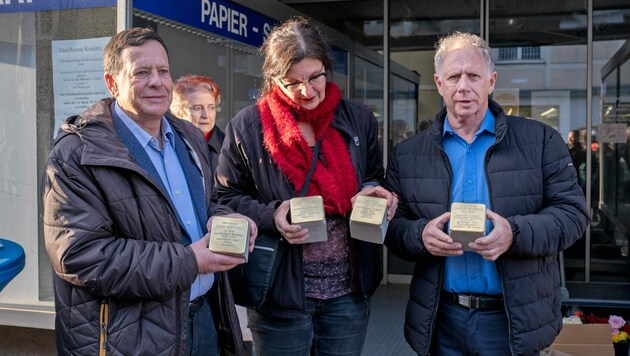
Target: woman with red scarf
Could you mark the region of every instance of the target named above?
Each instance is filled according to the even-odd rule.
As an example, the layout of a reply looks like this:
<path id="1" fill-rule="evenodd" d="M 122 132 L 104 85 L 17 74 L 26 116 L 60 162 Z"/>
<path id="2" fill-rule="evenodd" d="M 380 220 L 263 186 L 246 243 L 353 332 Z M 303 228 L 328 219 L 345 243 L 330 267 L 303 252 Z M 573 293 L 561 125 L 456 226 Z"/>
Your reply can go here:
<path id="1" fill-rule="evenodd" d="M 388 191 L 380 186 L 384 171 L 378 139 L 378 124 L 372 114 L 363 104 L 343 98 L 337 85 L 328 79 L 332 72 L 330 49 L 320 32 L 303 18 L 294 18 L 273 29 L 260 50 L 264 57 L 262 72 L 264 81 L 257 104 L 244 109 L 233 118 L 226 129 L 226 136 L 217 168 L 216 185 L 219 202 L 255 220 L 261 234 L 277 236 L 280 244 L 276 272 L 261 305 L 248 309 L 247 313 L 256 355 L 360 355 L 366 334 L 369 311 L 369 299 L 382 279 L 380 251 L 377 245 L 349 238 L 349 217 L 356 195 L 370 195 L 386 198 L 389 207 L 387 219 L 392 219 L 398 200 Z M 307 183 L 306 197 L 319 195 L 323 198 L 327 230 L 327 242 L 306 243 L 308 230 L 288 222 L 289 200 L 297 196 Z M 317 145 L 319 152 L 311 179 L 307 179 Z"/>

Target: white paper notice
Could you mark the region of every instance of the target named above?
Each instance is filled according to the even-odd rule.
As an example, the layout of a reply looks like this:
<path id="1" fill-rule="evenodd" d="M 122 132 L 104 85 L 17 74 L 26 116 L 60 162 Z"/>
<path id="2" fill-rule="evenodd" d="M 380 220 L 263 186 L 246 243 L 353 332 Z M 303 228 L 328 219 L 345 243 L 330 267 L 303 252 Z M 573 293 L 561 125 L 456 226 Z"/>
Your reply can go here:
<path id="1" fill-rule="evenodd" d="M 627 132 L 626 134 L 627 125 L 624 123 L 601 123 L 598 128 L 598 138 L 599 142 L 604 143 L 626 143 L 627 139 Z"/>
<path id="2" fill-rule="evenodd" d="M 103 51 L 110 37 L 88 39 L 52 41 L 53 88 L 54 94 L 54 108 L 55 128 L 52 136 L 56 136 L 59 126 L 67 117 L 79 114 L 100 99 L 110 96 L 103 78 L 104 72 L 102 58 Z"/>

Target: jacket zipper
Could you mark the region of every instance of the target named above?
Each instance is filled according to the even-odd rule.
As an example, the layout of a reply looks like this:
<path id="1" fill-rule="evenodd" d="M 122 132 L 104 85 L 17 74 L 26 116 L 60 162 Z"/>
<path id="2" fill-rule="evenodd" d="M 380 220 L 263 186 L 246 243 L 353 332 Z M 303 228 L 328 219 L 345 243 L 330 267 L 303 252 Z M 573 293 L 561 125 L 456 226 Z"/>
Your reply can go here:
<path id="1" fill-rule="evenodd" d="M 103 301 L 100 306 L 100 314 L 99 323 L 100 327 L 99 350 L 99 356 L 105 356 L 107 353 L 107 341 L 109 312 L 108 303 L 105 301 Z"/>
<path id="2" fill-rule="evenodd" d="M 436 306 L 432 314 L 431 321 L 431 327 L 428 333 L 428 340 L 427 344 L 430 349 L 431 341 L 433 336 L 434 330 L 436 323 L 437 317 L 441 296 L 441 292 L 443 285 L 444 261 L 441 265 L 439 273 L 440 278 L 437 291 L 436 300 Z M 450 202 L 452 198 L 452 184 L 453 176 L 452 169 L 449 158 L 441 144 L 437 144 L 438 148 L 442 152 L 442 157 L 445 163 L 449 177 L 448 194 L 448 201 Z M 427 350 L 427 356 L 429 353 Z"/>

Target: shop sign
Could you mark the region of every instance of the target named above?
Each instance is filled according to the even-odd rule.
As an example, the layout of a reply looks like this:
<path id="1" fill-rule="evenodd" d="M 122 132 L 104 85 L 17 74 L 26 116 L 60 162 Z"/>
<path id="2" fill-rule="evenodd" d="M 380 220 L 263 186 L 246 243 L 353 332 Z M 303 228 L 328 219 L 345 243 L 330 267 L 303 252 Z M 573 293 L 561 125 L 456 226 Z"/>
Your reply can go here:
<path id="1" fill-rule="evenodd" d="M 140 0 L 133 0 L 134 9 L 140 10 L 202 30 L 258 47 L 263 43 L 264 39 L 271 29 L 278 21 L 232 2 L 224 0 L 190 0 L 168 1 Z"/>
<path id="2" fill-rule="evenodd" d="M 17 12 L 25 12 L 42 11 L 74 9 L 102 7 L 115 6 L 117 2 L 116 0 L 0 0 L 0 13 Z"/>

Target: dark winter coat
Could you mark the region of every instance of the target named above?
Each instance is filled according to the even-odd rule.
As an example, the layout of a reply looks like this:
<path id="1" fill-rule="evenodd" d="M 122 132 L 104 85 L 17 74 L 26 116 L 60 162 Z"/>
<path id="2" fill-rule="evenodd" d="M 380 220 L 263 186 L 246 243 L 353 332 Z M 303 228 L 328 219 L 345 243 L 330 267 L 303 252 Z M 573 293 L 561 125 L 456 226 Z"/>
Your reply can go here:
<path id="1" fill-rule="evenodd" d="M 274 226 L 273 215 L 276 208 L 284 201 L 297 196 L 295 189 L 272 160 L 268 152 L 264 147 L 260 115 L 256 106 L 252 105 L 244 109 L 230 121 L 226 129 L 226 135 L 216 174 L 215 187 L 220 203 L 227 205 L 236 211 L 252 218 L 259 228 L 259 233 L 281 236 Z M 347 144 L 359 187 L 369 184 L 380 185 L 384 174 L 382 155 L 378 141 L 378 125 L 372 114 L 361 104 L 344 98 L 337 109 L 331 125 L 339 131 Z M 300 245 L 292 245 L 282 240 L 283 247 L 289 252 L 284 254 L 276 276 L 283 276 L 272 283 L 270 295 L 259 311 L 270 316 L 293 318 L 303 317 L 305 313 L 304 278 L 302 271 L 302 249 Z M 382 278 L 380 251 L 376 245 L 352 239 L 352 247 L 358 251 L 358 277 L 360 294 L 366 298 L 372 295 Z M 339 179 L 350 179 L 350 177 L 339 177 Z"/>
<path id="2" fill-rule="evenodd" d="M 504 114 L 499 105 L 491 101 L 490 109 L 496 118 L 496 143 L 487 151 L 484 168 L 489 190 L 491 204 L 488 208 L 507 219 L 513 227 L 514 239 L 513 246 L 495 262 L 500 276 L 508 322 L 511 349 L 513 355 L 529 355 L 551 344 L 562 327 L 560 283 L 559 253 L 570 246 L 583 235 L 588 223 L 588 215 L 583 196 L 566 145 L 556 130 L 540 122 Z M 397 255 L 416 263 L 411 285 L 405 325 L 405 336 L 408 342 L 419 355 L 427 355 L 430 346 L 443 282 L 444 258 L 431 255 L 423 246 L 421 235 L 426 223 L 449 210 L 453 172 L 441 142 L 442 131 L 446 113 L 444 109 L 436 118 L 432 128 L 396 146 L 388 164 L 387 181 L 390 189 L 399 194 L 400 200 L 395 218 L 390 222 L 385 244 Z"/>
<path id="3" fill-rule="evenodd" d="M 209 156 L 211 168 L 214 173 L 217 167 L 218 160 L 225 135 L 216 125 L 213 129 L 211 134 L 207 142 L 207 144 L 209 151 Z"/>
<path id="4" fill-rule="evenodd" d="M 168 194 L 134 159 L 114 127 L 110 111 L 111 98 L 97 103 L 80 115 L 67 119 L 62 125 L 46 164 L 42 184 L 43 216 L 45 243 L 55 274 L 54 282 L 56 313 L 57 346 L 59 354 L 94 355 L 99 354 L 99 343 L 104 343 L 108 355 L 186 355 L 190 286 L 199 273 L 193 250 L 182 243 L 182 230 L 175 209 L 169 202 Z M 211 203 L 209 191 L 212 174 L 208 161 L 206 143 L 200 131 L 191 124 L 167 115 L 167 119 L 186 144 L 191 157 L 196 157 L 205 182 L 205 203 L 208 215 L 231 213 L 231 209 Z M 233 302 L 222 298 L 230 293 L 225 276 L 218 273 L 213 292 L 223 295 L 214 298 L 213 305 L 223 304 L 223 314 L 214 313 L 220 336 L 236 334 L 236 339 L 220 341 L 223 346 L 239 347 L 242 340 Z"/>

